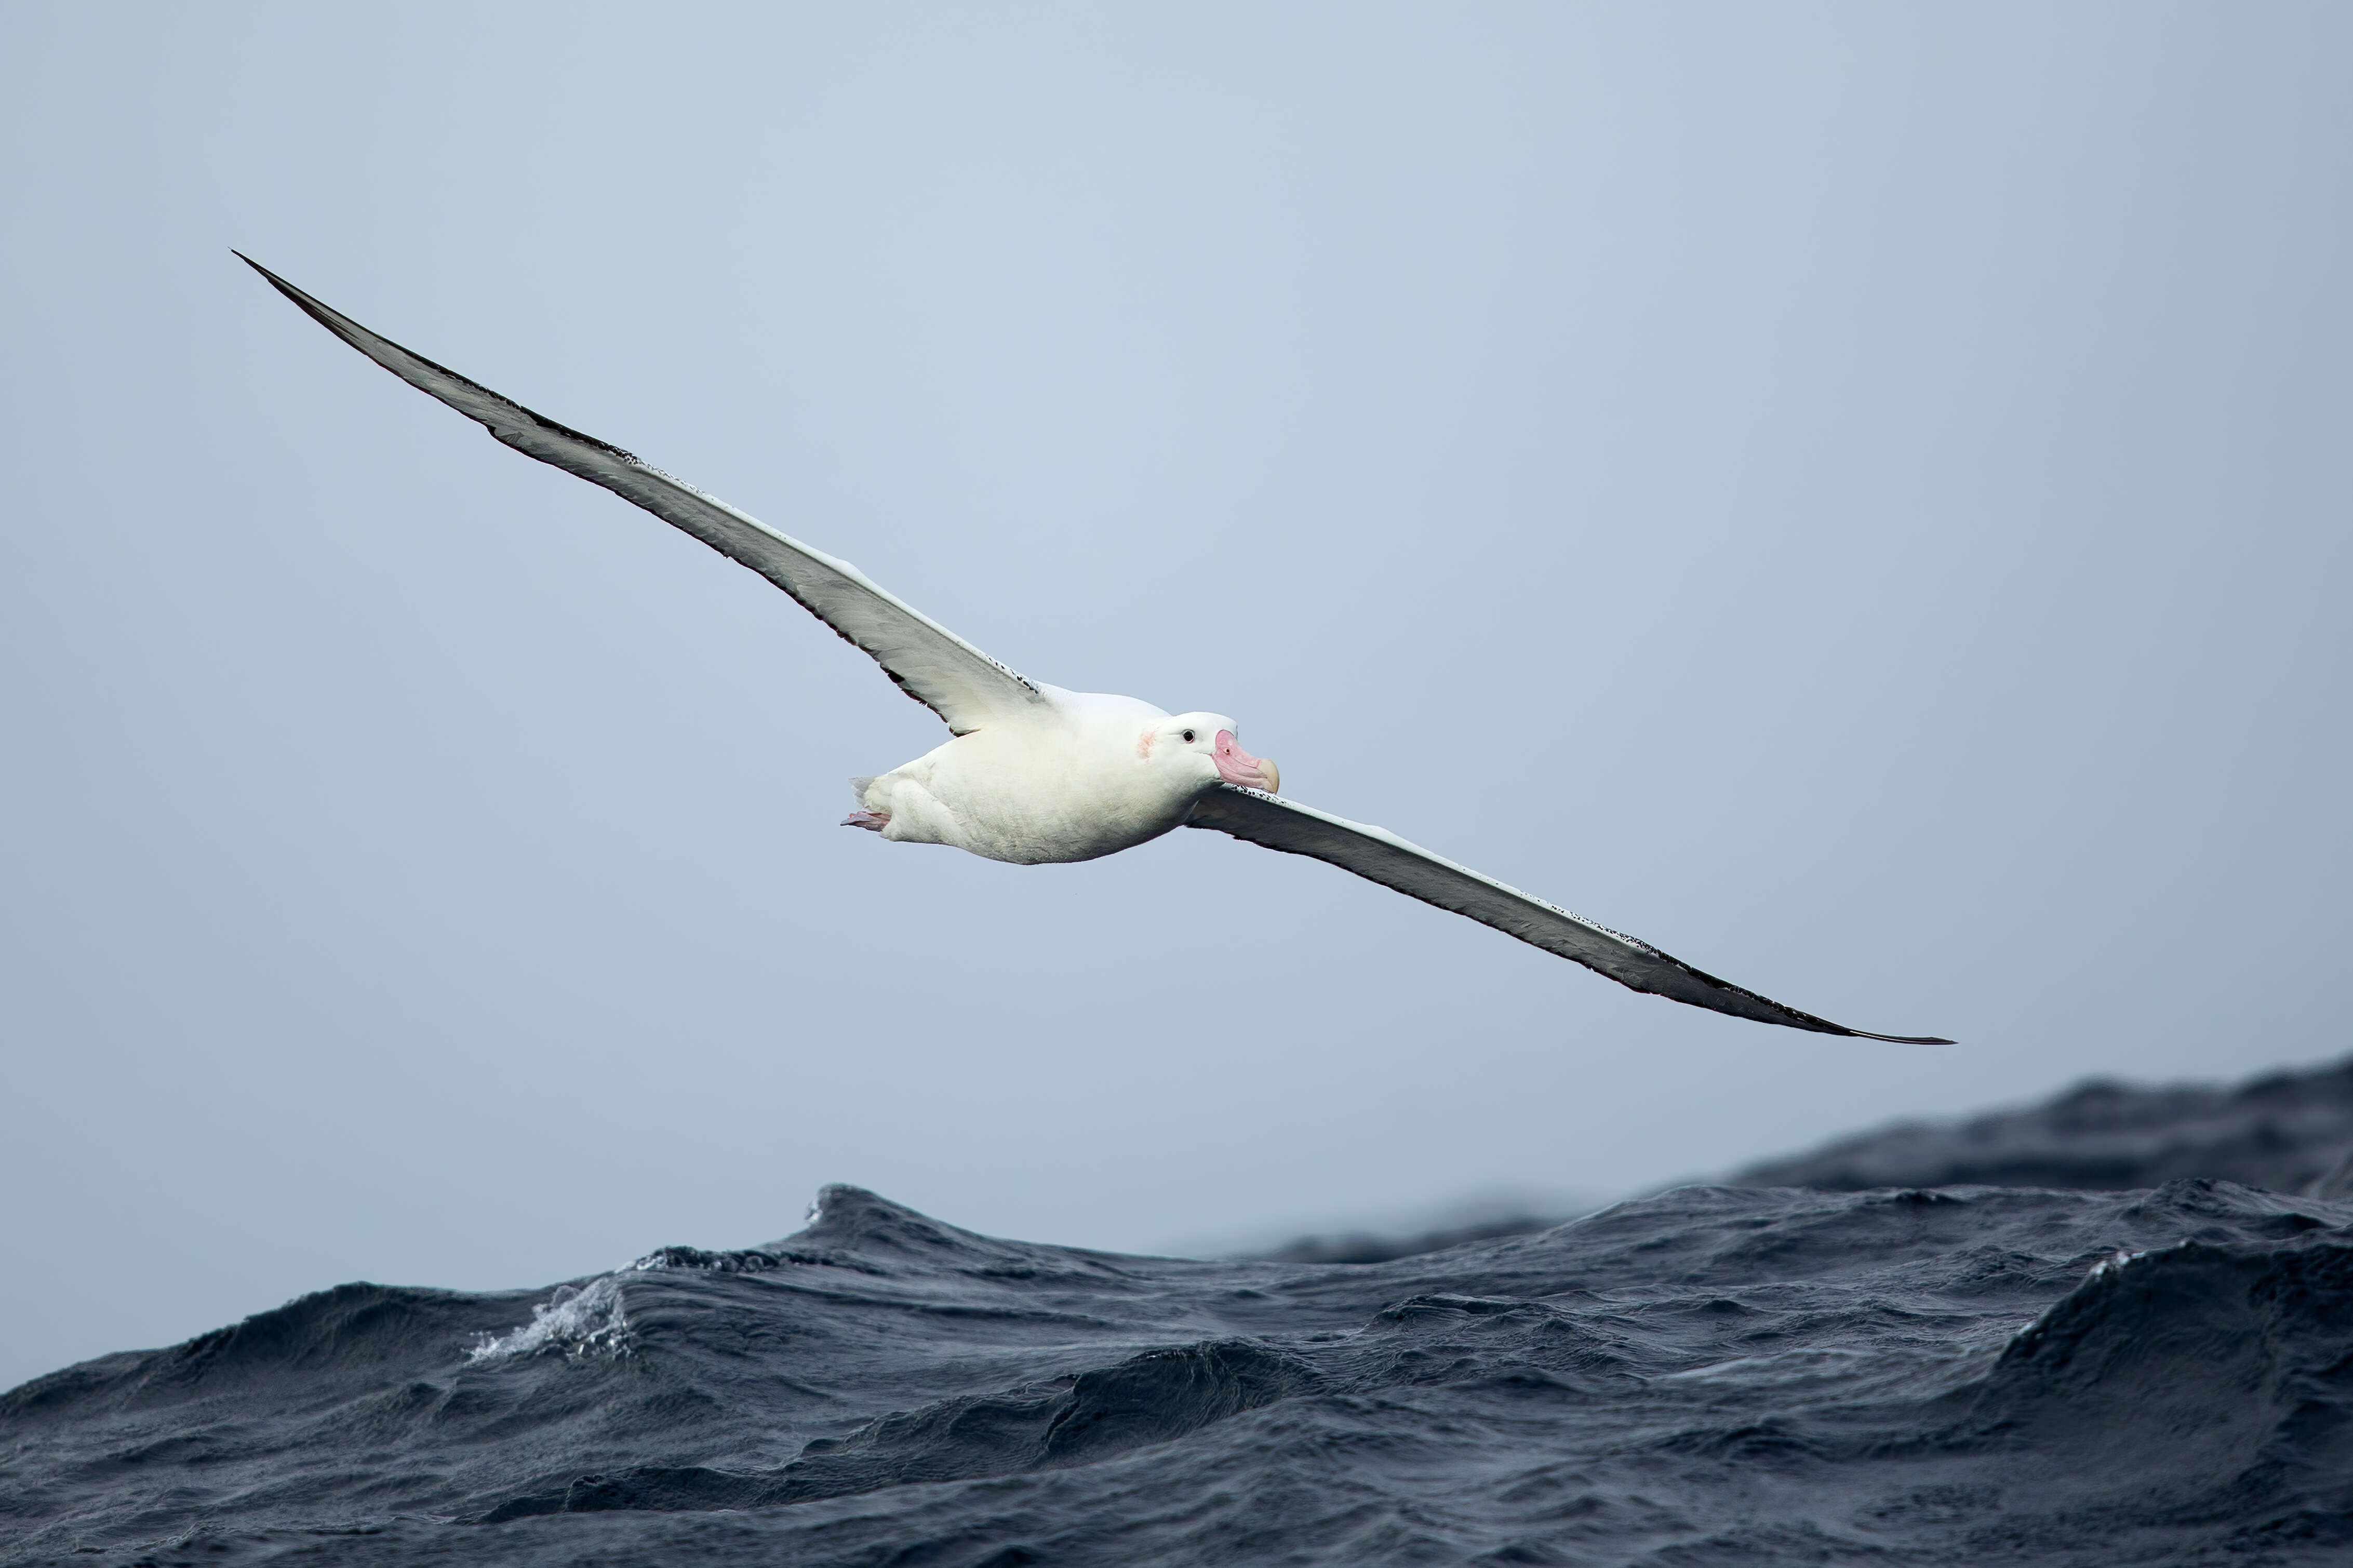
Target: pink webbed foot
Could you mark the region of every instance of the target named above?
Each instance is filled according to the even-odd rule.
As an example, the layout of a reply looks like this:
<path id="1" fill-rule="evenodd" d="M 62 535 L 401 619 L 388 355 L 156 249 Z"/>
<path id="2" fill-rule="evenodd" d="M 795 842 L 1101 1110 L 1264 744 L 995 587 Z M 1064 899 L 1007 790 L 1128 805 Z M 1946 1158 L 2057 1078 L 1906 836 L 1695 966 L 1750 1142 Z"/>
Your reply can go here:
<path id="1" fill-rule="evenodd" d="M 854 826 L 879 833 L 887 826 L 891 819 L 889 813 L 875 813 L 860 809 L 854 812 L 843 820 L 840 826 Z"/>

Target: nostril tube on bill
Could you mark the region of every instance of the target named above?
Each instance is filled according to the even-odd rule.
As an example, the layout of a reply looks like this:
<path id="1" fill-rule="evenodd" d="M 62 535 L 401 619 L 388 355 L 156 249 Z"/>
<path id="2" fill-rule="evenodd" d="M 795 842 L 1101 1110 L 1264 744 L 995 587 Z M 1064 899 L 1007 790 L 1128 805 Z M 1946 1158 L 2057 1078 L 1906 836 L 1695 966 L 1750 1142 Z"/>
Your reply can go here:
<path id="1" fill-rule="evenodd" d="M 1220 777 L 1225 783 L 1273 794 L 1280 774 L 1271 763 L 1241 750 L 1230 731 L 1221 731 L 1217 733 L 1214 749 L 1214 760 Z"/>

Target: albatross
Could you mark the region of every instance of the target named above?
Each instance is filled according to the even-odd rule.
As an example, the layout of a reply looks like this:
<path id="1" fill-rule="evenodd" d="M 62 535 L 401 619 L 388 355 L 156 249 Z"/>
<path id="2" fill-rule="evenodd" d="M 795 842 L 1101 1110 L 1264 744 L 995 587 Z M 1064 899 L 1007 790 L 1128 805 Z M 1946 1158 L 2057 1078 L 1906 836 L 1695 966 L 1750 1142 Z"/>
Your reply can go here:
<path id="1" fill-rule="evenodd" d="M 612 491 L 772 583 L 880 666 L 891 681 L 944 721 L 952 738 L 926 754 L 880 775 L 852 780 L 856 808 L 842 822 L 892 842 L 946 845 L 990 858 L 1022 865 L 1084 861 L 1134 847 L 1180 826 L 1213 829 L 1274 850 L 1310 857 L 1571 960 L 1634 990 L 1737 1017 L 1818 1033 L 1910 1044 L 1951 1044 L 1941 1037 L 1892 1036 L 1849 1028 L 1713 976 L 1658 949 L 1435 854 L 1382 828 L 1348 820 L 1283 797 L 1277 765 L 1243 749 L 1232 717 L 1205 710 L 1172 714 L 1135 698 L 1070 691 L 1023 676 L 908 605 L 848 563 L 790 537 L 614 446 L 549 419 L 368 330 L 242 255 L 233 252 L 311 319 L 386 371 L 480 424 L 505 446 Z"/>

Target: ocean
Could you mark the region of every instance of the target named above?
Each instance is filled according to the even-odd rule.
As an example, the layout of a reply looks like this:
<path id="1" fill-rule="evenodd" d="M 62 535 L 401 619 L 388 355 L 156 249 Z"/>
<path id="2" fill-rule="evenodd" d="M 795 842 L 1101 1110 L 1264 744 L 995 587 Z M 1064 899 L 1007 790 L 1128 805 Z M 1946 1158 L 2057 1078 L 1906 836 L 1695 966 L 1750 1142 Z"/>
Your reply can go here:
<path id="1" fill-rule="evenodd" d="M 2353 1204 L 2196 1177 L 2126 1193 L 1978 1185 L 1850 1191 L 1694 1185 L 1624 1203 L 1553 1228 L 1369 1264 L 1141 1258 L 978 1236 L 853 1187 L 827 1188 L 807 1225 L 780 1241 L 726 1253 L 662 1247 L 622 1268 L 539 1291 L 483 1294 L 347 1283 L 168 1349 L 108 1355 L 0 1395 L 0 1561 L 11 1563 L 631 1564 L 674 1563 L 965 1568 L 1052 1564 L 2238 1564 L 2353 1563 Z"/>

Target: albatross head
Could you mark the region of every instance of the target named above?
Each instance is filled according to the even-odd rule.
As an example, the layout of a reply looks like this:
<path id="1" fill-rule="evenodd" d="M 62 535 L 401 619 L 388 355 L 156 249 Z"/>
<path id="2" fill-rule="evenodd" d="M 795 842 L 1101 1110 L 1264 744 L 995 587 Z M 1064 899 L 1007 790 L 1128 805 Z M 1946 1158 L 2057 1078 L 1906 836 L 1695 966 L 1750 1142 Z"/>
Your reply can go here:
<path id="1" fill-rule="evenodd" d="M 1234 721 L 1216 713 L 1194 712 L 1166 719 L 1145 731 L 1139 743 L 1139 754 L 1161 766 L 1180 769 L 1198 778 L 1204 788 L 1219 781 L 1272 794 L 1279 791 L 1280 773 L 1274 763 L 1250 755 L 1237 743 Z"/>

